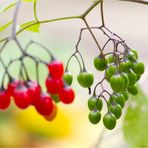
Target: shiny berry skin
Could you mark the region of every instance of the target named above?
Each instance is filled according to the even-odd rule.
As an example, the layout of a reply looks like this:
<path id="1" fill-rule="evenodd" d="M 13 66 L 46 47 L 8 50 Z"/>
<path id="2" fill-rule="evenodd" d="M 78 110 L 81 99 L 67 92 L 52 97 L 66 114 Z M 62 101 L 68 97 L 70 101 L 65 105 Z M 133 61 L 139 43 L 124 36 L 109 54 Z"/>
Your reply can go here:
<path id="1" fill-rule="evenodd" d="M 89 114 L 89 120 L 92 124 L 96 124 L 99 123 L 99 122 L 101 118 L 101 113 L 98 111 L 91 111 Z"/>
<path id="2" fill-rule="evenodd" d="M 17 104 L 15 105 L 21 109 L 26 109 L 31 103 L 31 101 L 27 91 L 27 87 L 26 87 L 23 85 L 18 85 L 15 89 L 13 95 L 15 104 Z"/>
<path id="3" fill-rule="evenodd" d="M 54 118 L 55 120 L 55 118 L 57 114 L 57 107 L 55 103 L 53 105 L 53 111 L 48 115 L 43 117 L 48 121 L 52 121 Z"/>
<path id="4" fill-rule="evenodd" d="M 28 96 L 30 97 L 31 103 L 33 106 L 35 104 L 36 100 L 38 100 L 40 96 L 41 90 L 41 89 L 40 85 L 36 82 L 32 81 L 29 81 L 27 82 L 26 83 Z"/>
<path id="5" fill-rule="evenodd" d="M 110 65 L 106 70 L 106 76 L 107 80 L 110 80 L 111 76 L 112 76 L 116 73 L 117 69 L 116 65 Z"/>
<path id="6" fill-rule="evenodd" d="M 100 71 L 104 71 L 107 67 L 108 61 L 104 56 L 98 56 L 100 57 L 96 57 L 94 60 L 94 65 L 96 69 Z"/>
<path id="7" fill-rule="evenodd" d="M 123 61 L 119 64 L 119 70 L 122 72 L 128 72 L 130 69 L 132 65 L 130 61 L 127 59 Z"/>
<path id="8" fill-rule="evenodd" d="M 89 98 L 88 102 L 88 106 L 89 110 L 94 110 L 96 107 L 97 100 L 96 96 L 91 96 L 93 97 Z"/>
<path id="9" fill-rule="evenodd" d="M 19 83 L 22 83 L 18 80 L 13 79 L 13 80 L 9 82 L 7 90 L 10 95 L 13 96 L 14 89 L 18 86 Z"/>
<path id="10" fill-rule="evenodd" d="M 129 85 L 129 79 L 126 73 L 123 73 L 121 74 L 123 79 L 124 79 L 124 85 L 123 90 L 126 90 Z"/>
<path id="11" fill-rule="evenodd" d="M 85 88 L 89 88 L 93 83 L 94 81 L 94 77 L 92 73 L 90 72 L 80 72 L 80 73 L 77 77 L 77 79 L 80 85 Z"/>
<path id="12" fill-rule="evenodd" d="M 50 76 L 54 78 L 61 78 L 62 77 L 64 72 L 64 66 L 63 65 L 60 61 L 54 60 L 52 62 L 47 65 L 49 70 Z"/>
<path id="13" fill-rule="evenodd" d="M 38 113 L 42 115 L 47 116 L 52 113 L 54 109 L 54 105 L 52 99 L 49 95 L 50 94 L 45 93 L 41 93 L 43 94 L 40 94 L 40 97 L 38 101 L 36 102 L 35 107 Z"/>
<path id="14" fill-rule="evenodd" d="M 124 86 L 124 79 L 121 74 L 117 74 L 113 75 L 110 79 L 110 84 L 112 89 L 116 92 L 121 92 L 123 90 Z"/>
<path id="15" fill-rule="evenodd" d="M 138 94 L 138 90 L 137 86 L 133 85 L 134 86 L 129 86 L 127 90 L 128 90 L 128 92 L 132 95 L 137 95 Z"/>
<path id="16" fill-rule="evenodd" d="M 58 94 L 60 90 L 64 87 L 64 83 L 62 79 L 63 78 L 56 78 L 48 77 L 46 80 L 46 84 L 47 90 L 48 92 L 54 94 Z"/>
<path id="17" fill-rule="evenodd" d="M 135 57 L 138 59 L 138 54 L 137 50 L 136 50 L 132 48 L 132 49 L 129 50 L 133 53 L 134 53 Z"/>
<path id="18" fill-rule="evenodd" d="M 129 81 L 129 86 L 131 86 L 135 84 L 137 80 L 137 76 L 131 69 L 131 71 L 127 73 L 127 74 Z"/>
<path id="19" fill-rule="evenodd" d="M 0 90 L 0 109 L 3 110 L 7 109 L 9 107 L 10 103 L 10 96 L 8 92 L 6 91 L 8 90 Z"/>
<path id="20" fill-rule="evenodd" d="M 129 94 L 127 90 L 126 90 L 122 92 L 123 97 L 124 96 L 126 102 L 128 100 L 129 96 Z"/>
<path id="21" fill-rule="evenodd" d="M 64 86 L 64 88 L 60 90 L 59 95 L 59 100 L 65 104 L 69 104 L 73 102 L 75 97 L 75 94 L 71 87 L 66 86 L 65 88 Z"/>
<path id="22" fill-rule="evenodd" d="M 127 55 L 127 58 L 132 62 L 136 61 L 136 57 L 134 53 L 133 52 L 129 52 Z"/>
<path id="23" fill-rule="evenodd" d="M 139 75 L 143 74 L 145 69 L 144 64 L 142 62 L 138 61 L 137 60 L 134 64 L 133 62 L 133 67 L 132 68 L 135 73 Z"/>
<path id="24" fill-rule="evenodd" d="M 71 85 L 73 80 L 73 77 L 71 73 L 69 72 L 65 72 L 63 78 L 65 82 L 69 85 Z"/>
<path id="25" fill-rule="evenodd" d="M 114 114 L 112 113 L 108 113 L 104 115 L 103 119 L 103 123 L 106 128 L 110 130 L 114 129 L 116 125 L 116 118 Z"/>
<path id="26" fill-rule="evenodd" d="M 115 115 L 116 119 L 119 119 L 121 116 L 122 112 L 122 108 L 119 104 L 115 103 L 116 104 L 112 104 L 109 106 L 109 110 Z"/>

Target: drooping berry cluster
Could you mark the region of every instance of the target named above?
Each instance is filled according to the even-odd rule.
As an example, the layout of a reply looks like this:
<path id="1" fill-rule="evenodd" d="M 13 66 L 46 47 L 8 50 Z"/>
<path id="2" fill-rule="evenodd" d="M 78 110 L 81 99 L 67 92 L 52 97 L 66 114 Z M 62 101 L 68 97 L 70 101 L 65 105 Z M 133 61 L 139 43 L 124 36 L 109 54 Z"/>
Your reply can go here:
<path id="1" fill-rule="evenodd" d="M 61 102 L 65 104 L 69 104 L 73 102 L 75 97 L 75 94 L 72 88 L 64 81 L 63 77 L 64 71 L 64 67 L 62 63 L 53 57 L 49 50 L 47 50 L 44 46 L 39 43 L 32 41 L 26 46 L 28 47 L 23 50 L 23 49 L 18 41 L 16 39 L 16 42 L 19 48 L 21 48 L 22 55 L 18 58 L 10 61 L 7 66 L 5 64 L 1 56 L 0 60 L 5 70 L 1 86 L 0 95 L 0 109 L 3 110 L 7 109 L 10 105 L 11 99 L 14 99 L 14 101 L 17 107 L 21 109 L 26 109 L 30 106 L 34 106 L 37 112 L 41 115 L 47 120 L 50 121 L 54 119 L 56 115 L 57 111 L 57 107 L 56 103 Z M 47 62 L 35 56 L 31 55 L 27 52 L 27 48 L 32 44 L 38 45 L 47 51 L 50 57 L 51 61 Z M 44 64 L 48 70 L 48 76 L 46 80 L 45 85 L 47 90 L 44 91 L 39 83 L 39 76 L 38 65 L 40 64 Z M 24 62 L 25 58 L 29 58 L 35 62 L 36 66 L 34 71 L 36 71 L 36 80 L 31 80 L 28 71 Z M 10 66 L 16 62 L 20 61 L 19 74 L 19 79 L 14 79 L 9 71 Z M 7 76 L 9 80 L 7 86 L 5 86 L 5 79 Z"/>
<path id="2" fill-rule="evenodd" d="M 104 72 L 104 78 L 96 84 L 96 85 L 94 89 L 93 94 L 88 100 L 88 107 L 90 111 L 89 115 L 89 119 L 91 123 L 96 124 L 101 120 L 101 111 L 103 106 L 103 102 L 102 99 L 105 100 L 107 107 L 108 111 L 107 112 L 103 117 L 103 121 L 104 125 L 107 129 L 112 130 L 116 125 L 116 120 L 120 118 L 122 113 L 122 110 L 125 104 L 129 97 L 129 93 L 133 95 L 135 95 L 138 93 L 138 89 L 136 85 L 137 81 L 139 80 L 141 76 L 144 72 L 144 65 L 138 58 L 138 54 L 136 50 L 127 46 L 127 45 L 124 40 L 121 39 L 118 35 L 114 34 L 107 28 L 103 26 L 99 27 L 92 27 L 89 29 L 97 29 L 102 31 L 104 35 L 108 37 L 107 41 L 103 46 L 100 51 L 100 54 L 96 57 L 94 58 L 94 62 L 93 64 L 96 70 L 102 72 Z M 77 77 L 78 82 L 81 86 L 85 88 L 89 88 L 89 93 L 91 93 L 91 91 L 90 87 L 92 86 L 94 79 L 94 77 L 92 73 L 87 71 L 84 62 L 83 58 L 78 49 L 78 46 L 80 42 L 82 33 L 83 30 L 87 30 L 89 28 L 83 28 L 82 30 L 81 28 L 80 36 L 77 44 L 75 53 L 71 56 L 67 64 L 67 70 L 64 76 L 65 80 L 70 84 L 71 84 L 73 79 L 72 75 L 68 70 L 68 64 L 72 57 L 75 57 L 79 63 L 80 67 L 80 72 L 78 76 Z M 112 91 L 110 93 L 103 87 L 103 83 L 105 80 L 109 83 L 109 87 L 110 87 Z M 110 42 L 112 43 L 114 48 L 109 51 L 110 52 L 105 52 L 105 48 Z M 98 86 L 101 86 L 102 91 L 98 94 L 97 95 L 96 90 Z M 81 67 L 81 62 L 79 60 L 78 55 L 79 55 L 82 61 L 82 65 Z M 109 96 L 110 97 L 105 97 L 105 92 Z"/>

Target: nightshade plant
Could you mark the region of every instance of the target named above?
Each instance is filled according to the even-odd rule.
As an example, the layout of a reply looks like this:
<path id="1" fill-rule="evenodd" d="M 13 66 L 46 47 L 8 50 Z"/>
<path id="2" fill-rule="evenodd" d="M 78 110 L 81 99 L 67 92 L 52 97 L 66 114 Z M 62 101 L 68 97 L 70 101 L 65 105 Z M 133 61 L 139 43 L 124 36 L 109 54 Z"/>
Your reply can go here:
<path id="1" fill-rule="evenodd" d="M 0 41 L 2 45 L 0 49 L 0 54 L 4 50 L 8 43 L 9 42 L 14 41 L 21 53 L 21 55 L 15 59 L 11 59 L 8 64 L 5 63 L 2 56 L 0 56 L 0 62 L 5 70 L 3 76 L 1 84 L 0 97 L 0 109 L 3 110 L 7 109 L 9 107 L 12 97 L 17 107 L 21 109 L 25 109 L 31 105 L 35 107 L 38 113 L 42 115 L 46 120 L 50 121 L 54 119 L 56 115 L 57 111 L 57 103 L 61 102 L 65 104 L 69 104 L 73 102 L 75 97 L 74 91 L 71 87 L 73 80 L 73 76 L 69 69 L 70 62 L 72 58 L 76 58 L 80 68 L 80 71 L 77 77 L 77 80 L 81 87 L 88 89 L 91 96 L 88 100 L 88 107 L 90 111 L 89 115 L 89 119 L 92 124 L 98 124 L 102 117 L 104 126 L 110 130 L 114 129 L 116 125 L 116 120 L 120 118 L 122 114 L 122 109 L 124 108 L 125 104 L 129 97 L 129 94 L 136 95 L 138 91 L 136 84 L 139 80 L 141 76 L 144 72 L 144 64 L 139 60 L 137 51 L 126 44 L 126 42 L 121 37 L 114 33 L 106 27 L 104 19 L 103 0 L 95 0 L 92 4 L 83 14 L 76 16 L 66 17 L 40 21 L 37 16 L 36 5 L 38 0 L 22 0 L 25 1 L 30 1 L 34 3 L 34 14 L 35 20 L 24 24 L 17 30 L 17 20 L 18 12 L 21 1 L 16 2 L 11 4 L 7 7 L 2 10 L 3 12 L 16 5 L 13 21 L 1 27 L 1 30 L 3 30 L 12 24 L 12 32 L 11 36 L 5 38 Z M 63 20 L 69 20 L 71 19 L 79 19 L 84 22 L 87 28 L 81 28 L 79 37 L 76 46 L 75 51 L 70 57 L 64 70 L 64 67 L 61 61 L 60 61 L 54 57 L 50 50 L 40 43 L 31 40 L 24 48 L 18 39 L 17 35 L 26 30 L 30 30 L 31 27 L 37 29 L 41 24 L 46 23 Z M 79 48 L 79 45 L 82 39 L 82 35 L 84 31 L 89 31 L 90 34 L 98 48 L 99 52 L 94 59 L 93 67 L 104 75 L 103 79 L 98 81 L 93 90 L 91 88 L 94 81 L 94 77 L 92 73 L 87 68 L 84 60 Z M 101 26 L 90 27 L 86 19 L 87 15 L 98 5 L 100 6 L 102 23 Z M 49 61 L 47 61 L 29 53 L 28 51 L 29 47 L 34 44 L 42 48 L 42 50 L 45 50 L 49 56 Z M 43 64 L 47 68 L 49 72 L 47 76 L 45 84 L 47 91 L 44 93 L 39 82 L 39 74 L 38 70 L 39 64 Z M 34 62 L 36 66 L 34 70 L 36 74 L 36 81 L 31 80 L 27 69 L 24 60 L 29 57 Z M 98 41 L 93 32 L 93 30 L 100 31 L 108 38 L 102 47 L 101 47 Z M 19 71 L 19 77 L 13 77 L 9 70 L 12 64 L 15 64 L 16 62 L 20 62 Z M 104 81 L 107 81 L 112 91 L 108 91 L 104 86 Z M 106 46 L 111 43 L 114 47 L 108 52 L 106 52 Z M 107 112 L 102 115 L 101 110 L 106 103 L 107 108 Z M 148 4 L 148 2 L 144 1 L 136 0 L 129 0 L 132 2 L 137 2 L 145 4 Z M 99 85 L 101 89 L 100 93 L 96 93 Z M 5 86 L 5 79 L 8 78 L 7 86 Z M 103 99 L 106 102 L 103 105 Z"/>

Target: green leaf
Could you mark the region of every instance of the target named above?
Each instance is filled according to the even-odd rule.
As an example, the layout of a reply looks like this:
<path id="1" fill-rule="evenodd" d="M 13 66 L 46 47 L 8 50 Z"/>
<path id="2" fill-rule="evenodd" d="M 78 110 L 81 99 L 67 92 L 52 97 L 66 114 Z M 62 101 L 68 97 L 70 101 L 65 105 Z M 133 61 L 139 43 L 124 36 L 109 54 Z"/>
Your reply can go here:
<path id="1" fill-rule="evenodd" d="M 133 147 L 141 147 L 148 146 L 148 97 L 144 94 L 140 88 L 139 89 L 139 94 L 136 96 L 134 96 L 132 97 L 123 123 L 123 130 L 126 141 Z"/>
<path id="2" fill-rule="evenodd" d="M 28 28 L 26 28 L 26 30 L 34 32 L 39 32 L 40 26 L 40 24 L 36 24 L 36 25 L 31 26 Z M 36 22 L 37 21 L 30 21 L 28 22 L 23 24 L 18 27 L 18 29 L 21 29 L 26 27 Z"/>
<path id="3" fill-rule="evenodd" d="M 13 21 L 11 21 L 6 24 L 2 26 L 0 26 L 0 32 L 1 32 L 5 29 L 12 24 Z"/>
<path id="4" fill-rule="evenodd" d="M 2 13 L 6 11 L 12 7 L 16 5 L 16 2 L 12 2 L 14 3 L 9 3 L 11 4 L 7 5 L 1 9 L 0 8 L 0 13 Z"/>

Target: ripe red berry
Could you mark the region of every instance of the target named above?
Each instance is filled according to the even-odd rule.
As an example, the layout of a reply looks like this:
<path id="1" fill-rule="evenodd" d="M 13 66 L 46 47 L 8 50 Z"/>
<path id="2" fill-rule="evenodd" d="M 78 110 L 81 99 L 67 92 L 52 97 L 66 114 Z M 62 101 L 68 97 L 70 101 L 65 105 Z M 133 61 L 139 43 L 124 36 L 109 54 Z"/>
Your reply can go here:
<path id="1" fill-rule="evenodd" d="M 20 82 L 21 81 L 17 80 L 13 79 L 8 85 L 8 86 L 7 90 L 10 95 L 13 96 L 14 89 L 17 87 Z"/>
<path id="2" fill-rule="evenodd" d="M 47 91 L 52 94 L 56 94 L 60 92 L 59 91 L 63 88 L 64 84 L 63 80 L 61 79 L 63 78 L 55 78 L 49 77 L 46 79 L 46 83 Z"/>
<path id="3" fill-rule="evenodd" d="M 5 90 L 0 90 L 0 109 L 2 109 L 3 110 L 8 108 L 10 104 L 10 97 L 9 93 Z"/>
<path id="4" fill-rule="evenodd" d="M 54 107 L 52 106 L 54 106 L 53 103 L 52 98 L 48 95 L 50 94 L 44 93 L 43 92 L 40 96 L 39 100 L 36 102 L 35 107 L 39 114 L 40 113 L 42 115 L 46 116 L 52 113 Z"/>
<path id="5" fill-rule="evenodd" d="M 40 96 L 41 90 L 41 89 L 40 85 L 36 82 L 32 81 L 29 81 L 26 83 L 28 96 L 30 97 L 31 103 L 33 106 L 35 104 L 36 100 L 38 100 Z"/>
<path id="6" fill-rule="evenodd" d="M 23 85 L 18 85 L 15 89 L 13 94 L 15 103 L 17 107 L 22 108 L 20 109 L 25 109 L 26 108 L 30 105 L 31 101 L 27 91 L 27 87 L 26 87 Z"/>
<path id="7" fill-rule="evenodd" d="M 60 101 L 66 104 L 69 104 L 73 102 L 75 97 L 75 94 L 73 90 L 69 87 L 64 87 L 64 88 L 60 90 L 59 95 L 59 97 Z"/>
<path id="8" fill-rule="evenodd" d="M 48 64 L 48 67 L 51 77 L 56 78 L 61 78 L 62 77 L 64 72 L 64 68 L 62 63 L 56 60 L 53 60 L 52 62 Z"/>

